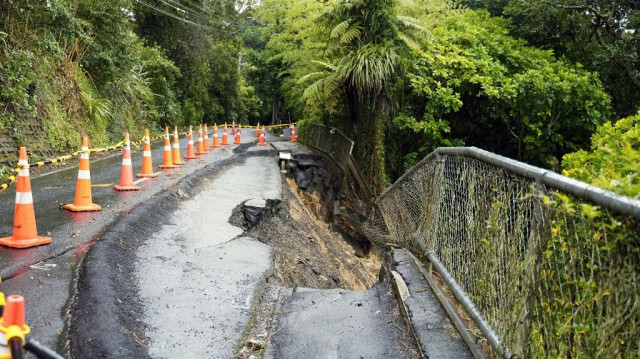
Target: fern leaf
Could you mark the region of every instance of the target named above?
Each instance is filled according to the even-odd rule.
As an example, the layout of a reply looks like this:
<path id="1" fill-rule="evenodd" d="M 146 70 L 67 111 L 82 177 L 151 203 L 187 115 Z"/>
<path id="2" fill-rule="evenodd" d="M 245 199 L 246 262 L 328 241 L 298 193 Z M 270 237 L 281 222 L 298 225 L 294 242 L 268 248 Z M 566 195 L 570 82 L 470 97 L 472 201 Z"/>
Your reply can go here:
<path id="1" fill-rule="evenodd" d="M 403 16 L 397 16 L 398 21 L 404 26 L 418 31 L 421 33 L 426 34 L 430 34 L 429 30 L 422 25 L 417 19 L 411 17 Z"/>
<path id="2" fill-rule="evenodd" d="M 325 68 L 329 70 L 334 72 L 337 71 L 337 67 L 335 65 L 325 62 L 317 60 L 311 60 L 311 62 L 315 64 Z"/>
<path id="3" fill-rule="evenodd" d="M 338 38 L 342 36 L 349 26 L 351 21 L 352 20 L 348 19 L 344 21 L 335 26 L 332 30 L 330 36 L 330 38 L 334 39 Z"/>
<path id="4" fill-rule="evenodd" d="M 423 53 L 422 48 L 422 47 L 419 43 L 409 36 L 403 33 L 398 33 L 398 38 L 410 49 L 416 52 L 421 54 Z"/>
<path id="5" fill-rule="evenodd" d="M 307 87 L 303 92 L 302 98 L 308 103 L 312 105 L 315 100 L 316 104 L 322 101 L 322 96 L 325 78 L 321 78 Z"/>
<path id="6" fill-rule="evenodd" d="M 340 43 L 344 44 L 352 42 L 355 39 L 359 37 L 362 33 L 363 27 L 358 23 L 352 25 L 349 29 L 345 31 L 343 35 L 341 36 Z"/>
<path id="7" fill-rule="evenodd" d="M 297 84 L 301 84 L 311 79 L 317 79 L 320 77 L 326 76 L 327 74 L 327 72 L 323 71 L 319 72 L 313 72 L 301 77 L 301 78 L 296 81 Z"/>

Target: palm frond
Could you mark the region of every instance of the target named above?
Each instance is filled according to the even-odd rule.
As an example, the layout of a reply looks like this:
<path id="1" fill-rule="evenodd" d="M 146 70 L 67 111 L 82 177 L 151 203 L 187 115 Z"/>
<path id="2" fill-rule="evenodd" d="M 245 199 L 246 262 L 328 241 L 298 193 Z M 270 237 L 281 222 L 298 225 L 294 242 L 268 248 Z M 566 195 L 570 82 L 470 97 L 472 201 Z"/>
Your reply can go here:
<path id="1" fill-rule="evenodd" d="M 358 93 L 375 93 L 380 91 L 395 71 L 397 54 L 390 46 L 363 46 L 356 51 L 351 53 L 343 59 L 345 76 L 350 85 L 354 87 Z"/>

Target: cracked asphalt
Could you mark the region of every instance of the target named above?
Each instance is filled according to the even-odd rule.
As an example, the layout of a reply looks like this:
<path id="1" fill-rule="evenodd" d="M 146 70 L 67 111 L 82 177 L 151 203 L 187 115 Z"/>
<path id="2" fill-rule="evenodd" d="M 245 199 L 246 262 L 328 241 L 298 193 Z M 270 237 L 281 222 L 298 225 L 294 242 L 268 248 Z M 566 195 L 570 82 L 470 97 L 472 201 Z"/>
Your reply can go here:
<path id="1" fill-rule="evenodd" d="M 154 179 L 144 180 L 138 184 L 143 190 L 135 192 L 116 192 L 111 186 L 119 181 L 122 156 L 118 150 L 111 155 L 91 162 L 92 192 L 94 201 L 103 207 L 103 211 L 91 213 L 73 213 L 60 209 L 60 204 L 73 202 L 77 172 L 77 161 L 71 162 L 62 169 L 31 179 L 38 232 L 53 237 L 52 244 L 26 249 L 0 248 L 0 276 L 2 280 L 0 290 L 7 295 L 20 294 L 25 297 L 27 323 L 32 327 L 32 338 L 68 357 L 69 351 L 68 338 L 69 310 L 76 287 L 76 269 L 91 246 L 107 229 L 140 204 L 176 185 L 183 178 L 199 171 L 207 165 L 214 164 L 231 157 L 236 146 L 232 145 L 217 149 L 176 169 L 161 171 L 162 175 Z M 0 229 L 0 235 L 7 236 L 12 233 L 15 185 L 0 194 L 0 216 L 3 220 Z M 162 162 L 163 144 L 161 140 L 151 144 L 155 169 Z M 142 150 L 139 148 L 132 151 L 133 172 L 140 173 Z M 256 142 L 253 133 L 246 133 L 242 139 L 243 143 Z M 181 136 L 180 143 L 182 154 L 186 154 L 186 136 Z M 267 140 L 276 140 L 274 136 L 268 135 Z"/>

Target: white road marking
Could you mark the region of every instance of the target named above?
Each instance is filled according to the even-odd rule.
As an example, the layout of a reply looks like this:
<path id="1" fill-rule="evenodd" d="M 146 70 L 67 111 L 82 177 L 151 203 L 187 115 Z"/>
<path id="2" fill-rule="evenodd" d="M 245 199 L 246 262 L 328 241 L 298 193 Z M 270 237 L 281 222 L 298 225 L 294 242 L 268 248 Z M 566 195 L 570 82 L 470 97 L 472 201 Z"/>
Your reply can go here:
<path id="1" fill-rule="evenodd" d="M 142 182 L 151 179 L 149 178 L 143 178 L 139 179 L 133 182 L 134 185 L 136 185 Z"/>

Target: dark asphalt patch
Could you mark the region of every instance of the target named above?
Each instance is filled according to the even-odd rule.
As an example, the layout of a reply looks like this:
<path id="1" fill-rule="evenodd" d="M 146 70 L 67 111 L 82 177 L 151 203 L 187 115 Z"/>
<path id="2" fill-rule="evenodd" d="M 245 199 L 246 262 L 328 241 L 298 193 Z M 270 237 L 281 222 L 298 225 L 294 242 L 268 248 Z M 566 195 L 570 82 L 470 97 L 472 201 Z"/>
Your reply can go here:
<path id="1" fill-rule="evenodd" d="M 405 325 L 391 287 L 389 269 L 385 268 L 380 274 L 380 283 L 365 291 L 351 291 L 340 289 L 322 290 L 303 288 L 297 288 L 278 316 L 269 345 L 277 358 L 397 358 L 416 359 L 420 357 L 416 344 Z"/>
<path id="2" fill-rule="evenodd" d="M 207 166 L 191 175 L 184 178 L 174 186 L 139 205 L 129 213 L 125 215 L 91 247 L 79 271 L 77 298 L 72 309 L 70 331 L 71 355 L 77 358 L 100 358 L 109 357 L 132 358 L 149 358 L 146 347 L 145 325 L 140 318 L 143 312 L 137 293 L 138 289 L 134 278 L 135 258 L 135 250 L 165 223 L 169 222 L 170 214 L 178 208 L 185 197 L 190 197 L 199 193 L 210 178 L 218 175 L 232 166 L 242 163 L 249 157 L 269 157 L 278 154 L 273 150 L 247 151 L 236 148 L 236 154 L 232 157 Z M 188 353 L 178 353 L 188 357 Z"/>

